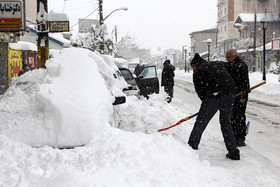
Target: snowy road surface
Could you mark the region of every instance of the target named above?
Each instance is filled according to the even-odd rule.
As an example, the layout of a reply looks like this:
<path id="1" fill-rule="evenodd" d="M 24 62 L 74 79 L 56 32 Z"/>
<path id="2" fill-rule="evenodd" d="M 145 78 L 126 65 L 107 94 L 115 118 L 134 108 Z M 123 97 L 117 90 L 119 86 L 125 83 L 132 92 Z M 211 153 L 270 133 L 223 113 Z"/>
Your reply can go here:
<path id="1" fill-rule="evenodd" d="M 255 99 L 249 99 L 247 110 L 247 120 L 251 122 L 249 133 L 246 138 L 246 146 L 240 148 L 241 154 L 241 160 L 237 162 L 224 162 L 225 147 L 220 130 L 218 118 L 218 112 L 210 122 L 207 127 L 202 138 L 199 148 L 198 153 L 201 159 L 209 161 L 212 165 L 227 168 L 237 176 L 243 178 L 243 180 L 249 182 L 246 184 L 255 184 L 258 186 L 262 185 L 267 186 L 273 186 L 277 184 L 270 184 L 268 179 L 273 178 L 280 183 L 280 141 L 279 137 L 280 131 L 279 127 L 280 117 L 280 108 L 279 104 L 259 101 Z M 172 104 L 183 109 L 186 103 L 187 103 L 193 107 L 184 108 L 188 117 L 189 113 L 194 113 L 198 111 L 201 102 L 194 91 L 192 83 L 177 79 L 176 81 L 174 96 L 174 101 Z M 188 134 L 184 139 L 186 143 L 187 141 Z M 192 119 L 192 126 L 195 120 L 196 119 Z M 254 95 L 254 90 L 250 95 Z M 189 124 L 181 124 L 185 126 Z"/>

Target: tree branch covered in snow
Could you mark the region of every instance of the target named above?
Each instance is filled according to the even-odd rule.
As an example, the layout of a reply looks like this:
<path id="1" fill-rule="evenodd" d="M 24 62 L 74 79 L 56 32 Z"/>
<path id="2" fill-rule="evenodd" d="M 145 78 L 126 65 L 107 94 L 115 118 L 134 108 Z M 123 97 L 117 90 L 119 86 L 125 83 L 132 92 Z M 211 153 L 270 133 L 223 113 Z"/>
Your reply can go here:
<path id="1" fill-rule="evenodd" d="M 136 41 L 135 37 L 130 36 L 130 35 L 127 34 L 116 44 L 115 49 L 115 53 L 117 56 L 121 56 L 129 61 L 135 58 L 139 58 L 140 60 L 140 61 L 149 63 L 151 60 L 152 59 L 150 50 L 142 48 L 140 48 Z"/>

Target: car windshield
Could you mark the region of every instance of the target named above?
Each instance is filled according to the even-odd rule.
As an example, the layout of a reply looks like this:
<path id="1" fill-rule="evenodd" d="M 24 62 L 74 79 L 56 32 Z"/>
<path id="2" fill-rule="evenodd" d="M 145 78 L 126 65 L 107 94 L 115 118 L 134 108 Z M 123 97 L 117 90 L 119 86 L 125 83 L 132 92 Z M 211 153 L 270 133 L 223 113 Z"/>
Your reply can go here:
<path id="1" fill-rule="evenodd" d="M 125 80 L 129 80 L 133 79 L 133 77 L 130 71 L 125 69 L 121 69 L 120 71 Z"/>
<path id="2" fill-rule="evenodd" d="M 157 77 L 155 67 L 147 67 L 141 72 L 140 76 L 143 76 L 143 78 L 153 78 Z"/>

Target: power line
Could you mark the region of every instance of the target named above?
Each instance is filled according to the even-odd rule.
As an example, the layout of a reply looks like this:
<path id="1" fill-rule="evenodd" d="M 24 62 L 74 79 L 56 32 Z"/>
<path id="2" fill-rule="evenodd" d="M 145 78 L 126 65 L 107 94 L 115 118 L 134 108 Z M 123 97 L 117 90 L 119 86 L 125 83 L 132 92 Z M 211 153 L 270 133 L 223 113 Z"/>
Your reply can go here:
<path id="1" fill-rule="evenodd" d="M 80 6 L 76 6 L 70 5 L 66 6 L 65 10 L 68 11 L 75 10 L 83 8 L 86 8 L 90 6 L 91 4 L 92 6 L 92 3 L 87 5 L 83 4 Z M 94 5 L 96 5 L 95 3 Z"/>
<path id="2" fill-rule="evenodd" d="M 96 9 L 84 18 L 80 21 L 79 21 L 75 24 L 70 27 L 71 28 L 75 26 L 86 19 L 87 18 L 91 15 L 97 10 L 99 9 L 97 7 Z"/>

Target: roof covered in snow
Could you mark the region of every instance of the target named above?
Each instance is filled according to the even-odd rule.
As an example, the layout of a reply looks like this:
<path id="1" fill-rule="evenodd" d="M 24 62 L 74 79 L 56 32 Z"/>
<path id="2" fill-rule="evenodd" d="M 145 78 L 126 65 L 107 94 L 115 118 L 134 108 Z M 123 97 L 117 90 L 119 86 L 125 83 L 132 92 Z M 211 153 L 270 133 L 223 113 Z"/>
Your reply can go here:
<path id="1" fill-rule="evenodd" d="M 9 43 L 9 48 L 17 50 L 21 49 L 19 50 L 24 50 L 37 51 L 37 46 L 35 44 L 28 42 L 23 41 L 19 41 L 16 43 Z"/>
<path id="2" fill-rule="evenodd" d="M 253 13 L 243 13 L 239 14 L 234 23 L 234 24 L 239 23 L 249 23 L 254 22 L 255 18 L 255 14 Z M 266 21 L 270 22 L 275 21 L 280 21 L 280 19 L 278 15 L 269 14 L 259 13 L 260 14 L 256 14 L 256 20 L 257 22 Z"/>

